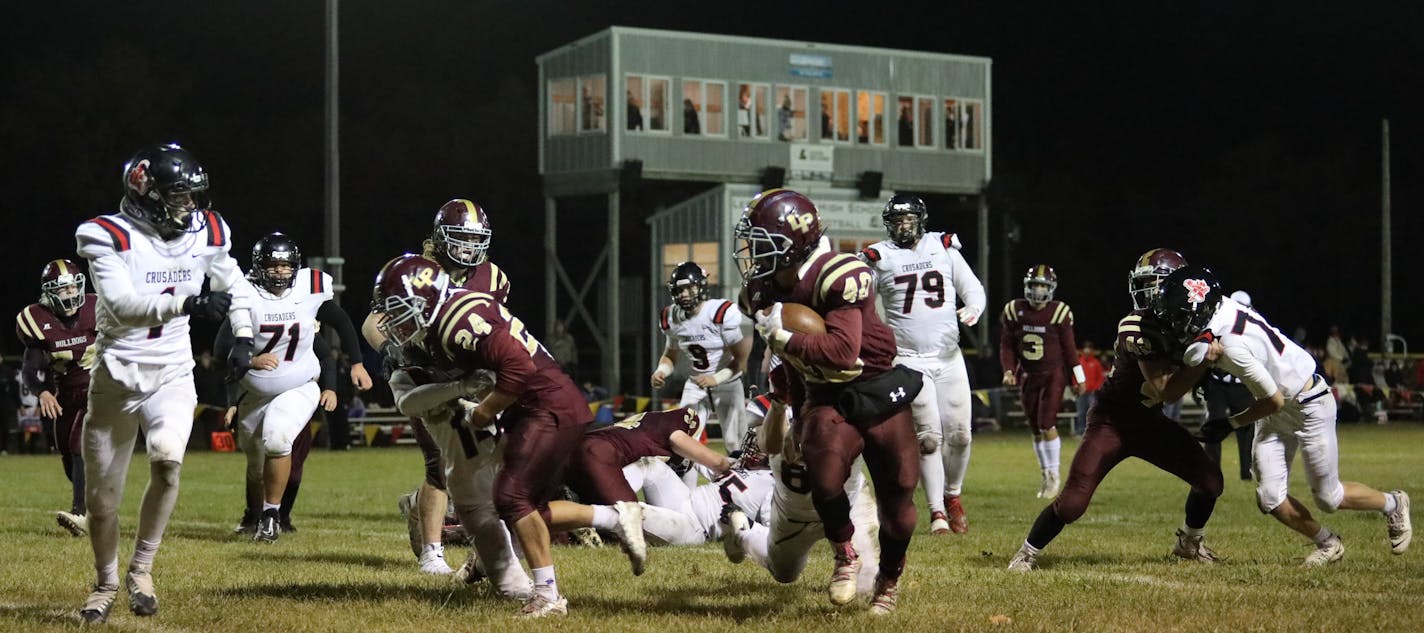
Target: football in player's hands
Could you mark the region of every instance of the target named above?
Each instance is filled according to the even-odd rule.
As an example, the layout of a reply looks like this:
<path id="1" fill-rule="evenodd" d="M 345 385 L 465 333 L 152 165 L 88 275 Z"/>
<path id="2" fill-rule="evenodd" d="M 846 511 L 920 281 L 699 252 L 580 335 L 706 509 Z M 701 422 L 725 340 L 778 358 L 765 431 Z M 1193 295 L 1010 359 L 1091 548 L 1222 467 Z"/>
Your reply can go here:
<path id="1" fill-rule="evenodd" d="M 797 334 L 824 334 L 826 330 L 824 321 L 821 316 L 812 309 L 802 304 L 790 303 L 778 303 L 757 313 L 759 316 L 775 310 L 779 318 L 778 327 Z"/>
<path id="2" fill-rule="evenodd" d="M 1235 430 L 1230 421 L 1226 418 L 1212 418 L 1205 422 L 1198 430 L 1197 437 L 1201 442 L 1208 443 L 1220 443 Z"/>

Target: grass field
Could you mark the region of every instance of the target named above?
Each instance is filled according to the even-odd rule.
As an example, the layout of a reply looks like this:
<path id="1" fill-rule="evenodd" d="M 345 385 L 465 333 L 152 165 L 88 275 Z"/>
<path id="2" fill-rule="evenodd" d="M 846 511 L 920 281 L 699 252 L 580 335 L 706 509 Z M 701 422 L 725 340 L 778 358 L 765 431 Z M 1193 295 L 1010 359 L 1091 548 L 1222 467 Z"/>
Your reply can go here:
<path id="1" fill-rule="evenodd" d="M 1344 512 L 1326 518 L 1348 546 L 1345 560 L 1322 570 L 1297 567 L 1309 548 L 1304 540 L 1257 511 L 1251 484 L 1235 480 L 1234 447 L 1226 447 L 1227 489 L 1208 528 L 1208 541 L 1225 560 L 1214 567 L 1175 561 L 1168 556 L 1186 492 L 1185 485 L 1139 461 L 1128 461 L 1109 477 L 1086 516 L 1063 533 L 1041 557 L 1042 569 L 1024 577 L 1003 570 L 1041 507 L 1027 434 L 1004 433 L 977 437 L 964 500 L 972 527 L 969 535 L 932 538 L 923 532 L 928 513 L 921 511 L 921 533 L 913 542 L 897 615 L 872 621 L 862 607 L 833 609 L 823 596 L 831 565 L 827 549 L 818 547 L 802 580 L 779 586 L 759 566 L 727 564 L 718 545 L 652 551 L 647 574 L 634 579 L 617 547 L 555 549 L 561 588 L 570 600 L 570 618 L 537 626 L 570 631 L 716 631 L 749 624 L 772 630 L 1059 631 L 1424 631 L 1424 542 L 1404 556 L 1390 556 L 1381 515 Z M 301 531 L 264 547 L 229 534 L 239 512 L 243 459 L 237 454 L 194 453 L 188 457 L 179 504 L 155 566 L 161 612 L 154 618 L 133 617 L 122 592 L 109 623 L 114 630 L 279 632 L 296 631 L 495 631 L 529 626 L 510 619 L 516 605 L 492 597 L 484 587 L 468 588 L 418 574 L 394 501 L 419 480 L 420 457 L 413 447 L 313 453 L 294 520 Z M 77 627 L 75 614 L 94 578 L 88 540 L 70 538 L 52 519 L 69 497 L 57 457 L 0 457 L 4 497 L 0 504 L 0 631 L 43 631 Z M 1384 488 L 1403 487 L 1424 503 L 1424 425 L 1342 427 L 1341 460 L 1346 478 Z M 148 469 L 132 468 L 122 516 L 121 571 L 131 551 L 138 502 Z M 1310 495 L 1297 475 L 1292 490 L 1307 501 Z M 1077 443 L 1065 439 L 1065 467 Z M 456 565 L 465 555 L 459 547 L 447 554 Z"/>

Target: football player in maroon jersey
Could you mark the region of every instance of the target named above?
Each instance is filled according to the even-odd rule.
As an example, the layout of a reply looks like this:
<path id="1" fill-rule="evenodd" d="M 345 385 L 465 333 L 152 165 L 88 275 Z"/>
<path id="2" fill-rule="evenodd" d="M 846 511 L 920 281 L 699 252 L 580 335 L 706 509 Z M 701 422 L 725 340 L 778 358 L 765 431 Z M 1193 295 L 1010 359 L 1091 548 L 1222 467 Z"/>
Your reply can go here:
<path id="1" fill-rule="evenodd" d="M 54 427 L 51 442 L 60 455 L 65 473 L 72 485 L 71 510 L 56 512 L 56 522 L 76 537 L 87 534 L 84 464 L 80 447 L 82 424 L 88 405 L 88 389 L 96 339 L 96 296 L 85 293 L 85 277 L 73 260 L 57 259 L 46 264 L 41 274 L 41 295 L 39 301 L 22 309 L 16 319 L 17 336 L 25 348 L 22 366 L 22 380 L 27 388 L 38 395 L 40 416 Z"/>
<path id="2" fill-rule="evenodd" d="M 1130 273 L 1130 291 L 1136 308 L 1120 321 L 1116 338 L 1114 366 L 1088 414 L 1087 429 L 1072 462 L 1063 490 L 1037 517 L 1024 543 L 1008 564 L 1009 571 L 1026 572 L 1036 568 L 1038 555 L 1064 528 L 1084 514 L 1098 485 L 1119 462 L 1134 456 L 1184 480 L 1191 486 L 1185 505 L 1185 519 L 1172 552 L 1176 557 L 1203 562 L 1217 562 L 1214 552 L 1204 544 L 1204 528 L 1224 487 L 1219 465 L 1208 456 L 1194 437 L 1162 412 L 1161 403 L 1181 398 L 1204 374 L 1208 362 L 1197 368 L 1182 368 L 1183 346 L 1151 311 L 1159 280 L 1187 263 L 1178 252 L 1156 248 L 1143 255 Z M 1220 354 L 1219 342 L 1210 354 Z"/>
<path id="3" fill-rule="evenodd" d="M 1066 303 L 1052 299 L 1057 286 L 1057 275 L 1049 265 L 1037 265 L 1029 268 L 1024 278 L 1024 298 L 1012 300 L 1005 305 L 1001 318 L 1000 361 L 1004 369 L 1003 384 L 1010 386 L 1019 385 L 1022 405 L 1033 435 L 1033 448 L 1043 477 L 1037 498 L 1051 498 L 1056 494 L 1059 482 L 1059 456 L 1061 445 L 1056 425 L 1067 373 L 1072 373 L 1075 393 L 1086 379 L 1079 364 L 1074 337 L 1072 311 Z"/>
<path id="4" fill-rule="evenodd" d="M 637 503 L 638 497 L 622 471 L 624 467 L 644 457 L 668 457 L 678 460 L 687 459 L 708 468 L 716 479 L 731 473 L 732 463 L 727 457 L 709 449 L 696 439 L 703 423 L 691 408 L 678 408 L 665 411 L 656 411 L 630 416 L 618 422 L 586 433 L 576 453 L 566 482 L 583 503 L 609 504 L 620 501 Z"/>
<path id="5" fill-rule="evenodd" d="M 734 254 L 746 284 L 744 303 L 756 312 L 757 330 L 776 354 L 787 361 L 799 440 L 811 478 L 812 499 L 835 553 L 835 568 L 828 591 L 834 605 L 853 601 L 860 561 L 850 541 L 854 532 L 845 484 L 856 456 L 863 454 L 880 504 L 880 565 L 870 609 L 875 614 L 891 613 L 896 607 L 899 579 L 917 519 L 912 496 L 919 479 L 919 446 L 911 420 L 910 399 L 903 390 L 885 396 L 903 404 L 870 417 L 849 420 L 837 403 L 892 371 L 896 348 L 894 335 L 874 311 L 872 271 L 855 256 L 833 251 L 814 203 L 804 195 L 784 188 L 764 191 L 750 201 L 735 231 L 738 247 Z M 826 334 L 800 334 L 782 328 L 780 302 L 798 303 L 814 309 L 825 321 Z"/>
<path id="6" fill-rule="evenodd" d="M 454 285 L 493 296 L 501 303 L 506 302 L 510 287 L 508 276 L 487 256 L 492 240 L 492 227 L 488 213 L 482 206 L 468 199 L 452 199 L 441 206 L 435 214 L 430 234 L 422 246 L 422 255 L 438 262 Z M 453 572 L 444 561 L 442 535 L 448 502 L 444 467 L 441 462 L 439 446 L 419 419 L 412 419 L 410 425 L 424 460 L 426 477 L 414 495 L 403 495 L 399 503 L 407 519 L 412 549 L 425 573 L 446 574 Z M 377 328 L 378 315 L 373 311 L 362 324 L 361 332 L 371 346 L 389 357 L 393 349 L 386 347 L 386 337 Z"/>
<path id="7" fill-rule="evenodd" d="M 552 511 L 549 503 L 591 419 L 584 397 L 547 351 L 493 295 L 453 287 L 440 264 L 424 256 L 406 255 L 389 262 L 378 275 L 372 301 L 381 331 L 394 345 L 414 344 L 430 356 L 435 366 L 459 375 L 486 369 L 495 373 L 495 386 L 468 415 L 467 423 L 473 428 L 487 427 L 496 422 L 504 435 L 503 466 L 495 480 L 493 494 L 497 512 L 518 541 L 533 572 L 536 591 L 520 612 L 527 617 L 567 614 L 567 601 L 558 594 L 550 548 L 549 531 L 587 525 L 587 516 L 561 516 Z M 641 573 L 647 548 L 641 537 L 641 510 L 634 504 L 617 504 L 636 521 L 635 538 L 623 542 L 636 574 Z M 586 507 L 568 503 L 572 510 Z"/>

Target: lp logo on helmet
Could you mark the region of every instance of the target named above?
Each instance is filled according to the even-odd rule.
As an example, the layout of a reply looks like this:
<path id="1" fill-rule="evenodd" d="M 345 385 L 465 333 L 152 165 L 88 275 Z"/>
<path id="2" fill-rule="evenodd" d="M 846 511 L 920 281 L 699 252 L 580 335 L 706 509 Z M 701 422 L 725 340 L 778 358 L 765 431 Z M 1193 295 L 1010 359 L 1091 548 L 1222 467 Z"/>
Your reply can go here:
<path id="1" fill-rule="evenodd" d="M 792 214 L 787 216 L 786 220 L 791 228 L 802 233 L 806 233 L 810 230 L 812 226 L 817 220 L 813 214 L 808 213 L 802 214 Z"/>
<path id="2" fill-rule="evenodd" d="M 1182 282 L 1183 286 L 1188 291 L 1187 301 L 1192 304 L 1198 304 L 1203 303 L 1209 290 L 1209 286 L 1204 280 L 1198 279 L 1187 279 Z"/>

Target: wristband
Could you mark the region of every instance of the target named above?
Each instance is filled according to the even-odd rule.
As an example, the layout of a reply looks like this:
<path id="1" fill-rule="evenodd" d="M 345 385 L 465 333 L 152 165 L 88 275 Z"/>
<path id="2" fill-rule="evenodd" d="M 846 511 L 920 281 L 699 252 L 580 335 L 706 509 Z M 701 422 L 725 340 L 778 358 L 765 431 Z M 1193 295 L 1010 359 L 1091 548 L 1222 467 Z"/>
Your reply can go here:
<path id="1" fill-rule="evenodd" d="M 1073 376 L 1077 385 L 1083 385 L 1086 381 L 1085 373 L 1081 365 L 1075 365 L 1072 369 Z"/>
<path id="2" fill-rule="evenodd" d="M 660 378 L 665 378 L 673 373 L 674 369 L 673 365 L 665 360 L 660 361 L 658 368 L 655 370 L 654 375 Z"/>
<path id="3" fill-rule="evenodd" d="M 731 379 L 734 373 L 729 366 L 720 370 L 713 374 L 713 378 L 716 380 L 718 385 L 725 383 Z"/>

